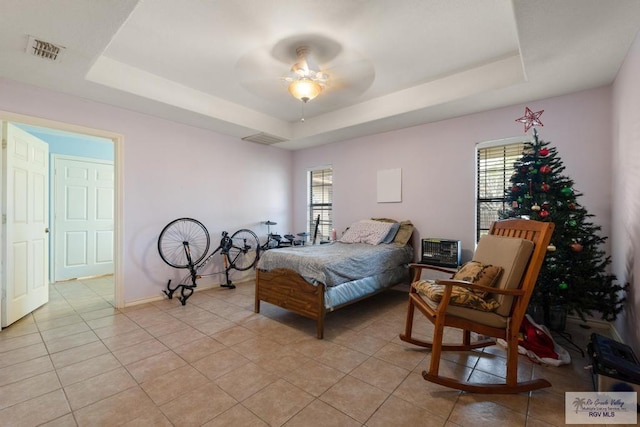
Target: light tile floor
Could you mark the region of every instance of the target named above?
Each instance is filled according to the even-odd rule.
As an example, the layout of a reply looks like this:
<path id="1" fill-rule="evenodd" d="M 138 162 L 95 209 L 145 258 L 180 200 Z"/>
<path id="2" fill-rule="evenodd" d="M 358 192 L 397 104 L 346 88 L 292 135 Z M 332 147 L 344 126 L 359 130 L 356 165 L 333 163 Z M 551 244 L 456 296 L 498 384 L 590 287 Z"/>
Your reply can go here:
<path id="1" fill-rule="evenodd" d="M 118 310 L 113 308 L 113 284 L 110 277 L 52 284 L 50 302 L 0 333 L 0 426 L 111 426 L 115 425 L 146 426 L 400 426 L 564 426 L 564 391 L 592 391 L 588 362 L 572 349 L 573 364 L 558 367 L 535 365 L 522 356 L 520 371 L 522 378 L 543 377 L 550 380 L 554 387 L 519 395 L 482 395 L 462 393 L 424 381 L 420 374 L 428 365 L 430 353 L 400 341 L 397 334 L 403 330 L 406 306 L 406 288 L 390 291 L 327 315 L 325 340 L 315 339 L 315 322 L 263 303 L 261 313 L 255 315 L 253 283 L 241 283 L 233 290 L 220 288 L 195 293 L 183 307 L 175 298 Z M 477 380 L 487 380 L 504 375 L 504 352 L 496 346 L 480 351 L 447 354 L 441 368 L 453 375 L 468 375 Z M 574 340 L 584 347 L 591 332 L 574 326 Z M 417 331 L 429 335 L 425 321 L 416 326 Z"/>

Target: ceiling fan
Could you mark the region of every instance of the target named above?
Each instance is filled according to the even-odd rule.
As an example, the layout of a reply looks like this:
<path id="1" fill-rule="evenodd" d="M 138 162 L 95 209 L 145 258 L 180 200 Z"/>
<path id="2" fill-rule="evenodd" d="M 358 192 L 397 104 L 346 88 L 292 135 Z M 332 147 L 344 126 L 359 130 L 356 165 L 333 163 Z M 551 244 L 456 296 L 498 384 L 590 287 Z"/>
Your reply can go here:
<path id="1" fill-rule="evenodd" d="M 285 77 L 284 80 L 289 83 L 288 90 L 291 95 L 305 103 L 317 97 L 327 84 L 330 77 L 326 72 L 320 71 L 320 67 L 316 64 L 312 62 L 310 55 L 311 49 L 309 46 L 299 46 L 296 50 L 297 61 L 292 65 L 290 75 Z"/>
<path id="2" fill-rule="evenodd" d="M 314 112 L 318 113 L 351 103 L 365 92 L 374 81 L 375 73 L 372 62 L 354 50 L 346 49 L 339 43 L 325 36 L 314 34 L 289 36 L 270 46 L 262 46 L 250 51 L 239 59 L 235 67 L 240 84 L 251 93 L 262 98 L 278 104 L 279 108 L 286 108 L 287 100 L 293 100 L 292 96 L 306 104 L 317 97 L 313 104 Z M 290 108 L 297 108 L 293 103 Z"/>

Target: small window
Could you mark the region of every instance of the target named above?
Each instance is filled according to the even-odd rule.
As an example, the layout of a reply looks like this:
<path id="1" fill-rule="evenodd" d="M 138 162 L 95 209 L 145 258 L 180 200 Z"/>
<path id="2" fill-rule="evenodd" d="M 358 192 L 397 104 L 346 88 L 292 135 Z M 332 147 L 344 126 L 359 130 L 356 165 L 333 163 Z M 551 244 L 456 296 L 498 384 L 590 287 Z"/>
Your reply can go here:
<path id="1" fill-rule="evenodd" d="M 319 217 L 318 228 L 316 239 L 318 241 L 328 238 L 333 227 L 332 210 L 332 192 L 333 176 L 331 167 L 326 167 L 319 169 L 310 170 L 308 177 L 308 233 L 313 240 L 317 217 Z"/>
<path id="2" fill-rule="evenodd" d="M 511 141 L 504 141 L 477 144 L 477 181 L 476 204 L 476 242 L 482 235 L 487 234 L 492 223 L 500 218 L 499 213 L 506 209 L 506 190 L 510 185 L 510 178 L 514 171 L 514 164 L 522 155 L 525 143 L 518 139 Z"/>

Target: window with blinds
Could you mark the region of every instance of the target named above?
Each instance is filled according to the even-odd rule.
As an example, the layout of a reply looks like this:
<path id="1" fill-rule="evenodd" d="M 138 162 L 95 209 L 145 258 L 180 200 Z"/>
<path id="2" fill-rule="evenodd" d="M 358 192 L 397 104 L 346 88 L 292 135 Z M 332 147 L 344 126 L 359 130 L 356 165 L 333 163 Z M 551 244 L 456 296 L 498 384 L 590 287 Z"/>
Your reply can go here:
<path id="1" fill-rule="evenodd" d="M 328 168 L 318 169 L 309 171 L 308 186 L 309 191 L 308 196 L 309 203 L 308 210 L 308 232 L 312 240 L 314 235 L 316 221 L 319 216 L 318 231 L 316 237 L 317 241 L 325 240 L 329 237 L 333 227 L 332 216 L 332 184 L 333 180 L 332 173 L 332 168 Z"/>
<path id="2" fill-rule="evenodd" d="M 510 186 L 510 178 L 513 172 L 513 163 L 521 157 L 525 144 L 521 142 L 502 145 L 485 146 L 479 145 L 477 149 L 477 182 L 476 205 L 476 242 L 483 235 L 487 233 L 492 223 L 500 218 L 498 213 L 506 208 L 505 190 Z"/>

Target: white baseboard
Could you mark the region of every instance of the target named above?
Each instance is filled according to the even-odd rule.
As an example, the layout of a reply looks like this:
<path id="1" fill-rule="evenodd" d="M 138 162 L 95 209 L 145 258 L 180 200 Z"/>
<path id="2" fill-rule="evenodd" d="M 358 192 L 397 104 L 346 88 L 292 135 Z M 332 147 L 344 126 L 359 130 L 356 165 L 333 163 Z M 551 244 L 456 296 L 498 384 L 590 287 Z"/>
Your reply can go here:
<path id="1" fill-rule="evenodd" d="M 576 324 L 585 324 L 594 326 L 598 328 L 606 331 L 606 334 L 610 335 L 611 338 L 617 341 L 623 341 L 619 333 L 615 327 L 614 323 L 602 320 L 593 319 L 589 319 L 585 322 L 577 316 L 567 315 L 567 321 Z"/>
<path id="2" fill-rule="evenodd" d="M 135 306 L 154 302 L 159 301 L 166 298 L 166 296 L 157 296 L 155 297 L 147 298 L 131 301 L 125 302 L 125 303 L 124 307 L 127 308 Z"/>
<path id="3" fill-rule="evenodd" d="M 160 301 L 168 297 L 163 293 L 157 296 L 136 300 L 125 302 L 124 308 L 126 308 L 144 304 L 149 303 Z M 195 292 L 199 292 L 216 288 L 220 287 L 222 283 L 215 283 L 203 285 L 199 284 L 194 290 Z M 237 283 L 234 279 L 234 284 L 240 284 L 255 280 L 251 278 L 243 278 L 237 280 Z"/>

